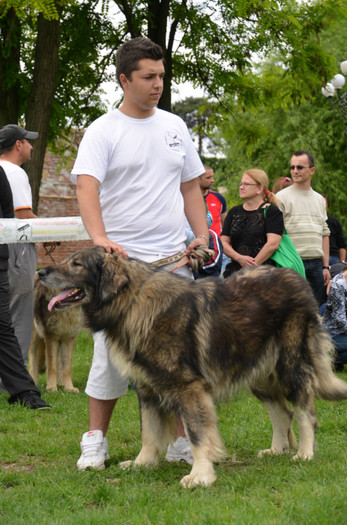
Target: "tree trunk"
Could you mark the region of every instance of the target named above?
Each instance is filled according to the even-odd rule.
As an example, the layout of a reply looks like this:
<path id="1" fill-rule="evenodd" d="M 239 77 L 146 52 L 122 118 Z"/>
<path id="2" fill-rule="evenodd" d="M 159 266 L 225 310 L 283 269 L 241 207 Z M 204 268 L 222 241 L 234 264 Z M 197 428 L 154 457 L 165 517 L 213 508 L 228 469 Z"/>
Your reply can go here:
<path id="1" fill-rule="evenodd" d="M 0 19 L 0 127 L 12 123 L 18 123 L 19 107 L 19 91 L 20 83 L 19 79 L 20 59 L 21 24 L 15 14 L 14 9 L 10 9 L 5 17 Z"/>
<path id="2" fill-rule="evenodd" d="M 33 209 L 35 214 L 38 206 L 40 185 L 42 176 L 42 172 L 48 137 L 51 112 L 52 105 L 56 88 L 59 57 L 60 29 L 60 20 L 46 20 L 43 15 L 39 13 L 38 22 L 38 31 L 35 52 L 35 66 L 33 76 L 33 80 L 26 113 L 26 129 L 39 132 L 39 138 L 32 143 L 34 147 L 31 161 L 26 164 L 25 168 L 28 174 L 33 196 Z"/>
<path id="3" fill-rule="evenodd" d="M 158 105 L 162 110 L 171 111 L 171 96 L 172 74 L 172 49 L 166 45 L 166 41 L 167 25 L 169 13 L 170 0 L 148 0 L 148 11 L 150 14 L 148 24 L 148 37 L 154 42 L 161 46 L 164 52 L 165 64 L 165 75 L 163 92 Z"/>

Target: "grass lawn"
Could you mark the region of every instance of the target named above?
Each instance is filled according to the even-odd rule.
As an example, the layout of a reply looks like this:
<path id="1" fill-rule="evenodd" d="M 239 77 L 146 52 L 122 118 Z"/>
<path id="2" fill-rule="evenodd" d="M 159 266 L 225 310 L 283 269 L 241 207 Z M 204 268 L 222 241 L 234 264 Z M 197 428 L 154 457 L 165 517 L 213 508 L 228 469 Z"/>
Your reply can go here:
<path id="1" fill-rule="evenodd" d="M 87 398 L 84 389 L 92 357 L 92 344 L 89 336 L 83 332 L 79 337 L 74 357 L 73 380 L 81 394 L 49 393 L 44 390 L 45 376 L 40 376 L 39 383 L 44 399 L 52 405 L 51 411 L 35 411 L 7 404 L 7 395 L 0 392 L 0 524 L 23 525 L 33 524 L 46 525 L 130 524 L 134 525 L 157 524 L 208 524 L 345 525 L 347 521 L 347 401 L 339 403 L 317 401 L 317 414 L 321 425 L 318 432 L 316 457 L 310 462 L 292 462 L 289 457 L 275 457 L 257 458 L 257 450 L 270 447 L 272 433 L 269 418 L 263 406 L 246 391 L 242 391 L 230 402 L 219 406 L 220 429 L 231 458 L 216 466 L 217 480 L 212 487 L 184 490 L 178 482 L 191 468 L 186 464 L 168 464 L 163 457 L 157 468 L 121 470 L 118 466 L 119 461 L 135 458 L 140 448 L 139 410 L 136 394 L 132 389 L 119 401 L 112 419 L 108 435 L 111 458 L 105 470 L 100 472 L 78 472 L 75 465 L 80 453 L 79 443 L 82 435 L 88 428 Z M 347 372 L 338 375 L 347 381 Z"/>

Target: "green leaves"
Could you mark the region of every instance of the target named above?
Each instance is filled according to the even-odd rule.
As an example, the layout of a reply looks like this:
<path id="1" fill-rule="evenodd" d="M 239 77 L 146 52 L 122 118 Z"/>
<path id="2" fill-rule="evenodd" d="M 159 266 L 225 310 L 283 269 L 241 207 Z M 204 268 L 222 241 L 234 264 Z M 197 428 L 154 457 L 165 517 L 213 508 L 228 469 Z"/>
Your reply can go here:
<path id="1" fill-rule="evenodd" d="M 13 9 L 17 17 L 24 20 L 29 14 L 34 17 L 39 13 L 41 13 L 49 20 L 53 19 L 58 20 L 59 18 L 59 14 L 57 6 L 64 6 L 71 5 L 76 2 L 69 0 L 0 0 L 0 18 L 6 15 L 9 10 Z"/>
<path id="2" fill-rule="evenodd" d="M 195 86 L 204 88 L 209 105 L 213 104 L 213 111 L 204 122 L 200 119 L 197 130 L 200 139 L 208 126 L 208 133 L 216 133 L 217 129 L 224 130 L 226 122 L 230 128 L 225 134 L 234 133 L 233 138 L 248 159 L 255 155 L 263 141 L 276 126 L 266 120 L 268 112 L 287 118 L 286 109 L 305 103 L 320 93 L 321 86 L 336 73 L 332 54 L 337 46 L 335 40 L 329 47 L 323 47 L 320 37 L 322 31 L 343 17 L 346 12 L 346 0 L 323 0 L 300 2 L 292 0 L 161 0 L 137 1 L 133 0 L 0 0 L 0 100 L 7 102 L 0 106 L 0 124 L 24 119 L 28 114 L 29 98 L 34 82 L 46 85 L 47 75 L 35 75 L 39 47 L 43 45 L 38 33 L 38 15 L 60 25 L 59 58 L 56 87 L 51 109 L 48 137 L 51 144 L 61 135 L 67 136 L 69 127 L 85 127 L 106 109 L 100 98 L 102 82 L 114 79 L 115 52 L 124 40 L 142 34 L 151 37 L 164 48 L 166 63 L 166 76 L 163 95 L 160 104 L 163 109 L 171 110 L 171 82 L 189 81 Z M 32 113 L 40 113 L 42 104 L 32 109 Z M 39 165 L 33 168 L 33 173 L 42 172 Z M 226 140 L 221 136 L 222 145 L 228 150 Z M 224 111 L 222 124 L 218 117 Z M 259 123 L 259 113 L 265 120 Z M 344 33 L 341 41 L 346 42 Z"/>

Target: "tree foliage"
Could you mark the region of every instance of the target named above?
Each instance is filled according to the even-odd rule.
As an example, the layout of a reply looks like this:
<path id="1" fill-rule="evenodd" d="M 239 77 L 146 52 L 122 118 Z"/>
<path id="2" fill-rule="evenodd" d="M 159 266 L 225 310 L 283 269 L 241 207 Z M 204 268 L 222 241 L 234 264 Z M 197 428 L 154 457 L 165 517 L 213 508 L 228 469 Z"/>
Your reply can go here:
<path id="1" fill-rule="evenodd" d="M 321 0 L 302 3 L 295 0 L 207 0 L 203 2 L 191 0 L 153 0 L 146 2 L 134 2 L 130 0 L 104 0 L 103 4 L 106 11 L 113 6 L 118 16 L 119 24 L 124 34 L 134 37 L 144 33 L 164 48 L 167 74 L 161 104 L 163 108 L 170 109 L 172 80 L 178 83 L 188 81 L 199 87 L 204 87 L 208 96 L 220 100 L 228 94 L 246 103 L 260 101 L 259 91 L 268 89 L 254 73 L 254 59 L 276 50 L 282 67 L 282 76 L 286 78 L 291 99 L 297 101 L 306 99 L 319 89 L 320 78 L 329 78 L 333 64 L 332 59 L 320 45 L 319 33 L 340 16 L 343 9 L 341 0 Z M 301 70 L 301 79 L 296 76 L 297 70 Z"/>
<path id="2" fill-rule="evenodd" d="M 68 126 L 85 126 L 105 109 L 100 101 L 100 85 L 110 76 L 109 69 L 119 45 L 126 39 L 140 35 L 146 35 L 162 46 L 165 55 L 166 77 L 160 107 L 170 111 L 172 84 L 187 81 L 204 88 L 209 97 L 232 109 L 236 102 L 245 108 L 252 104 L 262 104 L 270 98 L 278 104 L 284 104 L 307 100 L 320 86 L 321 79 L 329 79 L 333 69 L 332 57 L 321 47 L 319 36 L 321 31 L 339 17 L 343 11 L 343 0 L 319 0 L 302 3 L 295 0 L 152 0 L 142 1 L 122 0 L 0 0 L 0 98 L 5 104 L 0 105 L 0 126 L 9 122 L 21 121 L 40 132 L 35 157 L 27 168 L 33 189 L 34 205 L 37 206 L 44 151 L 48 140 L 53 142 Z M 277 71 L 287 88 L 285 96 L 279 97 L 271 82 L 271 74 L 259 76 L 254 67 L 254 59 L 277 51 Z"/>
<path id="3" fill-rule="evenodd" d="M 42 13 L 47 20 L 59 19 L 59 14 L 57 4 L 54 0 L 0 0 L 0 18 L 6 15 L 9 10 L 14 10 L 18 18 L 25 19 L 29 12 L 30 14 L 38 13 Z M 60 0 L 59 4 L 63 5 L 64 3 L 68 3 L 67 0 Z"/>
<path id="4" fill-rule="evenodd" d="M 33 192 L 33 207 L 37 209 L 45 150 L 48 142 L 55 143 L 58 137 L 67 136 L 69 126 L 82 126 L 93 120 L 107 109 L 100 99 L 100 84 L 107 79 L 107 68 L 112 62 L 112 50 L 117 48 L 121 42 L 121 37 L 107 17 L 96 10 L 99 1 L 83 1 L 79 3 L 55 0 L 55 5 L 59 18 L 48 18 L 45 9 L 38 13 L 28 8 L 17 11 L 13 8 L 7 10 L 6 15 L 0 18 L 0 99 L 7 102 L 0 105 L 0 125 L 17 122 L 25 124 L 27 128 L 39 131 L 39 137 L 35 143 L 31 162 L 26 166 Z"/>
<path id="5" fill-rule="evenodd" d="M 246 109 L 235 100 L 232 114 L 224 113 L 223 118 L 219 120 L 219 151 L 226 158 L 218 159 L 216 168 L 218 183 L 228 188 L 229 206 L 237 202 L 237 184 L 244 170 L 251 167 L 258 167 L 266 171 L 272 183 L 277 177 L 290 175 L 289 164 L 292 152 L 296 150 L 308 150 L 315 156 L 317 168 L 312 180 L 314 190 L 327 195 L 329 204 L 329 213 L 339 218 L 347 231 L 347 205 L 345 187 L 346 177 L 345 170 L 347 158 L 347 138 L 344 132 L 344 121 L 340 108 L 333 100 L 328 100 L 319 93 L 315 96 L 301 104 L 273 104 L 273 98 L 269 98 L 267 104 L 263 103 L 261 107 L 256 106 Z M 341 19 L 330 31 L 322 33 L 322 44 L 327 52 L 333 52 L 336 58 L 334 75 L 339 71 L 339 63 L 347 58 L 345 54 L 345 38 L 347 26 L 347 19 Z M 283 83 L 272 59 L 259 68 L 258 73 L 268 78 L 270 83 L 284 99 L 287 95 L 286 87 Z M 321 85 L 325 85 L 322 77 Z"/>
<path id="6" fill-rule="evenodd" d="M 184 100 L 174 103 L 172 108 L 173 112 L 182 118 L 191 132 L 193 137 L 197 137 L 198 143 L 198 152 L 201 157 L 204 153 L 204 150 L 213 148 L 214 144 L 213 137 L 213 132 L 210 128 L 211 118 L 214 113 L 214 104 L 212 103 L 205 97 L 196 98 L 192 97 L 189 97 Z"/>

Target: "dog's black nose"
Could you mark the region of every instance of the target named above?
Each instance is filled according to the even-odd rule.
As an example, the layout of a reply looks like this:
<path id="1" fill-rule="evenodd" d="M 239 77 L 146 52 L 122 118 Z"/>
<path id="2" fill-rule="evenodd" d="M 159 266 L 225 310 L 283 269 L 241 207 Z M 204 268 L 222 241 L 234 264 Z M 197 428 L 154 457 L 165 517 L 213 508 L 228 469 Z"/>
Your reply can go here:
<path id="1" fill-rule="evenodd" d="M 47 273 L 46 268 L 43 268 L 39 270 L 38 273 L 40 279 L 43 279 Z"/>

